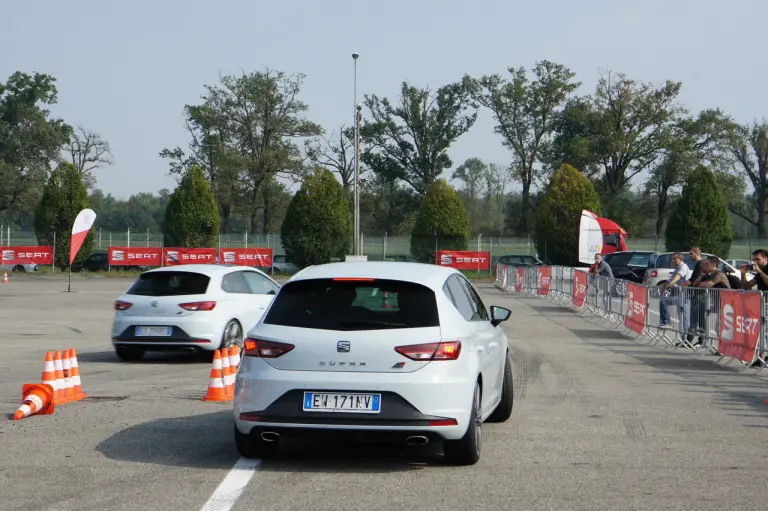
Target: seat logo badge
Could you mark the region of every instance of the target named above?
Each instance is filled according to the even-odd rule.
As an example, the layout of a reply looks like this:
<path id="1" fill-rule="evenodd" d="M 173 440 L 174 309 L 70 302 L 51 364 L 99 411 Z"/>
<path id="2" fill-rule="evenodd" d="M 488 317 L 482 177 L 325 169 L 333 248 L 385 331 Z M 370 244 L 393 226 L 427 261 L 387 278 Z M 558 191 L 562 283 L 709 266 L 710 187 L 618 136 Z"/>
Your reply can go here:
<path id="1" fill-rule="evenodd" d="M 158 301 L 152 301 L 151 304 L 152 307 L 158 307 Z"/>
<path id="2" fill-rule="evenodd" d="M 338 341 L 337 344 L 337 352 L 343 353 L 347 353 L 350 352 L 350 342 L 348 341 Z"/>

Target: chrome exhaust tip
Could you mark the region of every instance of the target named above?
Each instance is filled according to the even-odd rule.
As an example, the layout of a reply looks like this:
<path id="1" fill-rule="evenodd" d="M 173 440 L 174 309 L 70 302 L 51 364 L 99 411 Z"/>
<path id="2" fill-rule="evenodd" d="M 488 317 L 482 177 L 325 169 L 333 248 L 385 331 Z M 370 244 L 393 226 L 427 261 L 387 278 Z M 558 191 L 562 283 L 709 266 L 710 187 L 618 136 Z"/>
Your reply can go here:
<path id="1" fill-rule="evenodd" d="M 420 446 L 425 445 L 429 443 L 429 439 L 427 437 L 423 436 L 411 436 L 406 439 L 406 443 L 411 446 Z"/>
<path id="2" fill-rule="evenodd" d="M 261 433 L 261 439 L 267 442 L 273 442 L 278 440 L 279 438 L 279 434 L 275 432 L 267 431 Z"/>

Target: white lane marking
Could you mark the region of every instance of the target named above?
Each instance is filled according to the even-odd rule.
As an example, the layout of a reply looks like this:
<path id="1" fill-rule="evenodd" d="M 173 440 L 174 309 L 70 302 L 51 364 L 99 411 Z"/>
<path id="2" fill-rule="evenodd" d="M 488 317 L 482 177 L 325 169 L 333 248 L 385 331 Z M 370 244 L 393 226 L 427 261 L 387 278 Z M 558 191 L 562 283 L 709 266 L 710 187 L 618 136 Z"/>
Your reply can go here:
<path id="1" fill-rule="evenodd" d="M 201 509 L 201 511 L 227 511 L 231 510 L 243 491 L 255 474 L 261 464 L 261 459 L 254 459 L 240 458 Z"/>

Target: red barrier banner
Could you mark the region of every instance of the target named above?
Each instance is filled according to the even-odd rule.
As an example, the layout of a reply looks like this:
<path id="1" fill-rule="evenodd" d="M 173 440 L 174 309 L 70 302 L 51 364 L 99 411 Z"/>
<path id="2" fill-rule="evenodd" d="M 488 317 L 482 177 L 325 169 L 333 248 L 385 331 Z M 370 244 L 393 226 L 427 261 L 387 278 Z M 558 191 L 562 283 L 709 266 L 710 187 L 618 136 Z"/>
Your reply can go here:
<path id="1" fill-rule="evenodd" d="M 517 268 L 517 279 L 515 285 L 515 291 L 518 293 L 522 293 L 524 289 L 525 270 L 522 268 Z"/>
<path id="2" fill-rule="evenodd" d="M 238 265 L 249 266 L 268 267 L 272 265 L 273 250 L 268 248 L 228 248 L 220 250 L 220 263 Z"/>
<path id="3" fill-rule="evenodd" d="M 462 251 L 458 251 L 438 250 L 436 257 L 436 264 L 444 266 L 449 266 L 461 270 L 474 270 L 479 271 L 484 270 L 489 271 L 491 267 L 490 262 L 491 256 L 490 252 Z"/>
<path id="4" fill-rule="evenodd" d="M 631 330 L 639 334 L 643 333 L 645 329 L 648 305 L 646 288 L 639 284 L 630 282 L 627 284 L 628 306 L 627 315 L 625 319 L 625 326 Z"/>
<path id="5" fill-rule="evenodd" d="M 578 270 L 574 270 L 572 287 L 572 302 L 574 306 L 582 308 L 586 299 L 587 287 L 587 276 L 586 272 Z"/>
<path id="6" fill-rule="evenodd" d="M 211 264 L 216 263 L 217 256 L 215 248 L 163 248 L 164 265 L 171 266 L 187 264 Z"/>
<path id="7" fill-rule="evenodd" d="M 551 272 L 552 268 L 549 266 L 542 266 L 538 268 L 538 294 L 541 296 L 548 296 L 550 292 L 551 284 Z"/>
<path id="8" fill-rule="evenodd" d="M 0 265 L 15 265 L 26 264 L 49 265 L 53 263 L 53 246 L 14 246 L 12 247 L 0 247 Z"/>
<path id="9" fill-rule="evenodd" d="M 720 294 L 720 306 L 719 317 L 720 321 L 718 351 L 725 356 L 735 358 L 745 363 L 749 363 L 754 360 L 760 336 L 761 301 L 759 292 L 741 292 L 734 290 L 722 290 Z"/>
<path id="10" fill-rule="evenodd" d="M 108 248 L 108 264 L 111 266 L 161 266 L 162 262 L 162 249 L 155 247 L 117 247 L 113 246 Z"/>

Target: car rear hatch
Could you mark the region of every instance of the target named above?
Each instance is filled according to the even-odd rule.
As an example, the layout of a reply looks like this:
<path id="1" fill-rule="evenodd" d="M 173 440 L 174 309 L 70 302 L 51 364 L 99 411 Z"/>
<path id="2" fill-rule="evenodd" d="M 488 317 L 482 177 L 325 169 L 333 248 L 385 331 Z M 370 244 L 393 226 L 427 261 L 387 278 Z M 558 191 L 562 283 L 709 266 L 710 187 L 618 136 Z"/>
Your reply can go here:
<path id="1" fill-rule="evenodd" d="M 422 285 L 405 281 L 374 279 L 307 279 L 287 283 L 281 289 L 254 336 L 254 340 L 283 343 L 294 346 L 290 350 L 275 358 L 264 358 L 265 362 L 277 369 L 288 370 L 347 372 L 414 372 L 430 363 L 429 351 L 437 349 L 441 336 L 436 299 L 433 291 Z M 415 350 L 408 347 L 410 358 L 396 351 L 397 347 L 430 344 Z M 427 357 L 422 360 L 413 360 L 421 356 Z"/>
<path id="2" fill-rule="evenodd" d="M 124 316 L 153 317 L 184 317 L 195 313 L 200 310 L 209 310 L 215 306 L 205 295 L 210 281 L 209 277 L 200 273 L 185 271 L 144 272 L 122 298 L 132 305 L 122 311 Z"/>

